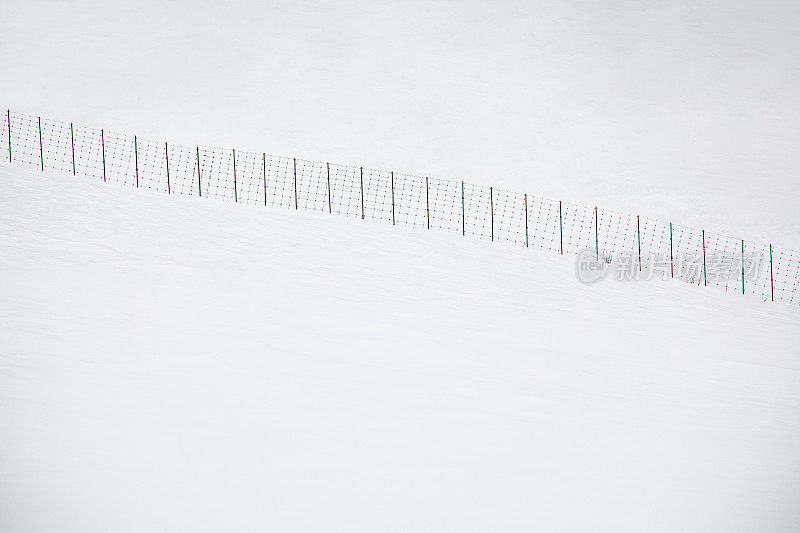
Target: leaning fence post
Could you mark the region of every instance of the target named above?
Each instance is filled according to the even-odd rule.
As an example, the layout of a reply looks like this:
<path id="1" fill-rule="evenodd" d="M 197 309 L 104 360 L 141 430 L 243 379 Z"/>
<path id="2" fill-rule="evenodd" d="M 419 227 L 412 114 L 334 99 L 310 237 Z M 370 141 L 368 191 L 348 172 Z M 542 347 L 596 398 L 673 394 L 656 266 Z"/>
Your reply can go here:
<path id="1" fill-rule="evenodd" d="M 704 286 L 707 286 L 706 263 L 705 245 L 704 234 L 704 230 L 701 230 L 702 243 L 703 249 L 703 274 Z"/>
<path id="2" fill-rule="evenodd" d="M 199 151 L 199 145 L 197 148 L 197 159 L 198 181 L 198 188 L 199 196 L 202 197 L 201 176 L 201 165 Z"/>
<path id="3" fill-rule="evenodd" d="M 562 256 L 563 254 L 563 228 L 562 205 L 562 201 L 559 201 L 559 217 L 560 239 L 560 252 Z"/>
<path id="4" fill-rule="evenodd" d="M 329 213 L 332 213 L 331 193 L 330 176 L 330 166 L 329 161 L 327 164 L 326 162 L 327 180 L 327 192 L 329 209 Z"/>
<path id="5" fill-rule="evenodd" d="M 530 246 L 529 245 L 528 230 L 528 219 L 527 198 L 527 193 L 524 194 L 525 217 L 525 239 L 526 247 Z"/>
<path id="6" fill-rule="evenodd" d="M 426 175 L 425 179 L 426 189 L 426 209 L 427 225 L 427 229 L 430 229 L 430 219 L 429 196 L 429 179 Z"/>
<path id="7" fill-rule="evenodd" d="M 293 178 L 294 192 L 295 206 L 296 210 L 298 209 L 298 205 L 297 182 L 297 171 L 296 158 L 293 158 L 293 165 L 294 171 Z"/>
<path id="8" fill-rule="evenodd" d="M 235 202 L 238 202 L 237 179 L 236 174 L 236 156 L 235 149 L 232 149 L 233 159 L 233 172 L 234 184 Z"/>
<path id="9" fill-rule="evenodd" d="M 595 207 L 595 218 L 596 248 L 596 257 L 599 262 L 599 240 L 598 219 L 598 209 L 596 205 Z"/>
<path id="10" fill-rule="evenodd" d="M 104 131 L 105 130 L 101 129 L 101 151 L 102 155 L 103 177 L 105 183 L 107 181 L 106 176 L 106 164 L 105 157 L 104 136 Z"/>
<path id="11" fill-rule="evenodd" d="M 168 144 L 169 143 L 165 142 L 165 150 L 166 172 L 167 184 L 168 190 L 168 194 L 171 194 L 170 178 L 169 173 L 169 169 L 168 148 Z"/>
<path id="12" fill-rule="evenodd" d="M 361 210 L 361 218 L 363 219 L 365 218 L 364 197 L 363 173 L 363 167 L 360 167 L 360 188 Z"/>
<path id="13" fill-rule="evenodd" d="M 461 184 L 462 200 L 462 236 L 465 236 L 465 198 L 464 187 L 464 183 L 462 180 Z"/>
<path id="14" fill-rule="evenodd" d="M 640 226 L 640 217 L 641 216 L 637 215 L 637 241 L 638 249 L 639 267 L 639 271 L 643 270 L 642 269 L 641 249 Z"/>
<path id="15" fill-rule="evenodd" d="M 491 224 L 491 239 L 493 242 L 494 238 L 494 222 L 493 201 L 493 190 L 491 186 L 490 188 L 490 202 Z"/>
<path id="16" fill-rule="evenodd" d="M 671 278 L 674 278 L 674 274 L 673 247 L 673 226 L 671 222 L 669 224 L 670 247 L 670 260 L 671 274 Z"/>
<path id="17" fill-rule="evenodd" d="M 42 139 L 41 118 L 42 117 L 37 117 L 38 121 L 38 129 L 40 145 L 40 152 L 41 170 L 44 171 L 43 147 Z"/>
<path id="18" fill-rule="evenodd" d="M 264 181 L 264 205 L 267 206 L 267 184 L 266 161 L 266 156 L 265 151 L 262 155 L 263 183 Z"/>
<path id="19" fill-rule="evenodd" d="M 772 246 L 770 243 L 769 247 L 770 257 L 770 271 L 771 293 L 771 301 L 774 301 L 774 289 L 773 266 L 773 259 Z"/>
<path id="20" fill-rule="evenodd" d="M 394 226 L 396 224 L 395 217 L 395 203 L 394 182 L 394 174 L 392 170 L 391 173 L 391 188 L 392 210 L 392 222 Z"/>
<path id="21" fill-rule="evenodd" d="M 74 143 L 74 136 L 73 123 L 70 123 L 71 140 L 72 152 L 72 157 L 73 175 L 76 175 L 75 154 Z"/>
<path id="22" fill-rule="evenodd" d="M 12 161 L 12 147 L 11 132 L 11 128 L 10 109 L 8 109 L 7 112 L 8 139 L 8 145 L 9 163 L 13 162 Z"/>
<path id="23" fill-rule="evenodd" d="M 134 138 L 135 158 L 135 167 L 136 185 L 137 189 L 139 186 L 139 182 L 138 161 L 138 144 L 137 137 L 135 134 Z"/>

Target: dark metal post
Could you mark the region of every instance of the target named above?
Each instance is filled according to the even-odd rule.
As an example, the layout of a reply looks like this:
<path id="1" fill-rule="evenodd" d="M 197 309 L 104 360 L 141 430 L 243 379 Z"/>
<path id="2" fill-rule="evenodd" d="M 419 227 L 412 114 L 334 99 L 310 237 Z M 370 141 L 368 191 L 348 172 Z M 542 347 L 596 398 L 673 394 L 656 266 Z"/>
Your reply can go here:
<path id="1" fill-rule="evenodd" d="M 105 158 L 104 137 L 104 131 L 105 130 L 101 129 L 101 148 L 102 156 L 103 174 L 103 178 L 105 183 L 107 181 L 106 176 L 106 165 Z"/>
<path id="2" fill-rule="evenodd" d="M 395 217 L 395 205 L 394 184 L 394 174 L 392 170 L 391 175 L 391 188 L 392 210 L 392 222 L 394 226 L 396 224 Z"/>
<path id="3" fill-rule="evenodd" d="M 491 225 L 491 239 L 493 242 L 494 238 L 494 222 L 493 201 L 493 189 L 494 188 L 490 187 L 490 203 Z"/>
<path id="4" fill-rule="evenodd" d="M 201 176 L 201 165 L 199 153 L 199 147 L 197 147 L 197 159 L 198 181 L 198 188 L 199 196 L 202 197 Z"/>
<path id="5" fill-rule="evenodd" d="M 529 245 L 528 230 L 528 219 L 527 198 L 527 193 L 524 194 L 525 217 L 525 239 L 526 247 L 530 246 Z"/>
<path id="6" fill-rule="evenodd" d="M 596 229 L 595 227 L 596 239 L 596 257 L 599 262 L 599 239 L 598 218 L 598 209 L 596 205 L 595 210 L 595 223 Z"/>
<path id="7" fill-rule="evenodd" d="M 166 174 L 168 190 L 168 194 L 171 194 L 171 189 L 170 180 L 169 169 L 168 148 L 168 144 L 169 143 L 165 142 L 165 152 L 166 170 Z"/>
<path id="8" fill-rule="evenodd" d="M 639 267 L 639 271 L 643 270 L 642 269 L 641 250 L 640 225 L 640 217 L 641 216 L 637 215 L 637 241 L 638 249 Z"/>
<path id="9" fill-rule="evenodd" d="M 706 263 L 705 245 L 704 234 L 704 230 L 701 230 L 701 234 L 703 250 L 703 276 L 704 286 L 707 286 Z"/>
<path id="10" fill-rule="evenodd" d="M 295 206 L 296 210 L 298 209 L 298 205 L 297 182 L 297 171 L 296 158 L 293 158 L 294 177 L 293 178 L 294 192 Z"/>
<path id="11" fill-rule="evenodd" d="M 8 138 L 8 143 L 9 163 L 13 162 L 12 161 L 12 147 L 11 132 L 11 128 L 10 109 L 8 109 L 7 112 L 7 116 Z"/>
<path id="12" fill-rule="evenodd" d="M 262 152 L 262 167 L 263 171 L 264 191 L 264 204 L 266 207 L 267 203 L 267 185 L 266 162 L 266 154 Z"/>
<path id="13" fill-rule="evenodd" d="M 43 149 L 42 136 L 41 122 L 41 118 L 37 116 L 38 122 L 38 129 L 40 145 L 40 154 L 41 170 L 44 171 Z"/>
<path id="14" fill-rule="evenodd" d="M 464 183 L 462 180 L 461 184 L 462 200 L 462 236 L 465 236 L 465 198 L 464 187 Z"/>
<path id="15" fill-rule="evenodd" d="M 74 134 L 73 125 L 71 122 L 70 125 L 71 139 L 72 153 L 72 157 L 73 175 L 76 175 L 75 154 L 74 143 Z"/>
<path id="16" fill-rule="evenodd" d="M 360 167 L 360 183 L 361 205 L 361 218 L 363 219 L 365 218 L 364 197 L 363 174 L 363 167 Z"/>
<path id="17" fill-rule="evenodd" d="M 427 225 L 427 229 L 430 229 L 430 219 L 429 196 L 429 179 L 426 175 L 425 179 L 426 189 L 426 209 Z"/>
<path id="18" fill-rule="evenodd" d="M 329 209 L 329 213 L 332 213 L 331 193 L 330 176 L 330 164 L 326 162 L 327 180 L 327 192 Z"/>
<path id="19" fill-rule="evenodd" d="M 563 228 L 562 205 L 562 201 L 559 201 L 559 217 L 560 239 L 560 252 L 562 256 L 563 254 Z"/>
<path id="20" fill-rule="evenodd" d="M 135 167 L 136 185 L 137 189 L 139 186 L 139 182 L 138 161 L 138 144 L 137 137 L 135 134 L 134 138 L 135 158 Z"/>
<path id="21" fill-rule="evenodd" d="M 670 221 L 669 225 L 670 241 L 670 258 L 671 274 L 671 278 L 675 277 L 674 276 L 674 272 L 673 249 L 673 237 L 672 224 Z"/>
<path id="22" fill-rule="evenodd" d="M 772 246 L 770 243 L 769 247 L 770 257 L 770 271 L 771 293 L 771 301 L 774 301 L 774 289 L 773 266 L 773 259 Z"/>
<path id="23" fill-rule="evenodd" d="M 742 238 L 742 291 L 743 296 L 745 293 L 745 278 L 744 257 L 744 241 Z"/>
<path id="24" fill-rule="evenodd" d="M 238 202 L 238 190 L 237 186 L 236 165 L 236 156 L 235 149 L 232 149 L 233 157 L 233 172 L 234 184 L 235 202 Z"/>

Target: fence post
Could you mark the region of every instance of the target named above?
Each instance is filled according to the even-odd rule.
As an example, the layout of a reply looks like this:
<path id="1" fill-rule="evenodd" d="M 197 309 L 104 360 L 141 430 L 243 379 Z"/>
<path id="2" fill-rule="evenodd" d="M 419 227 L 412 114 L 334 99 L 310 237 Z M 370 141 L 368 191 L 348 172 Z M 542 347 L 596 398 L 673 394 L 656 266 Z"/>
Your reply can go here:
<path id="1" fill-rule="evenodd" d="M 562 205 L 562 201 L 559 201 L 559 217 L 560 239 L 560 252 L 562 256 L 563 254 L 563 228 Z"/>
<path id="2" fill-rule="evenodd" d="M 42 137 L 41 120 L 41 116 L 37 117 L 38 121 L 38 129 L 40 145 L 40 152 L 41 170 L 44 171 L 43 149 Z"/>
<path id="3" fill-rule="evenodd" d="M 774 301 L 774 289 L 773 266 L 773 259 L 772 246 L 770 243 L 769 247 L 770 257 L 770 271 L 771 293 L 771 301 Z"/>
<path id="4" fill-rule="evenodd" d="M 493 189 L 494 188 L 490 187 L 490 202 L 491 224 L 491 239 L 493 242 L 494 238 L 494 223 L 493 202 Z"/>
<path id="5" fill-rule="evenodd" d="M 72 157 L 73 175 L 76 175 L 75 154 L 74 143 L 74 136 L 73 123 L 70 123 L 71 141 L 72 153 Z"/>
<path id="6" fill-rule="evenodd" d="M 361 208 L 361 218 L 363 219 L 365 218 L 364 197 L 363 174 L 363 167 L 360 167 L 360 186 Z"/>
<path id="7" fill-rule="evenodd" d="M 10 109 L 7 109 L 7 115 L 8 137 L 8 145 L 9 163 L 13 162 L 12 161 L 12 147 L 11 132 L 11 128 Z"/>
<path id="8" fill-rule="evenodd" d="M 464 183 L 462 180 L 461 184 L 462 200 L 462 236 L 465 236 L 465 198 L 464 187 Z"/>
<path id="9" fill-rule="evenodd" d="M 296 210 L 298 209 L 298 205 L 297 182 L 297 171 L 296 158 L 293 158 L 293 165 L 294 171 L 293 178 L 294 192 L 295 206 Z"/>
<path id="10" fill-rule="evenodd" d="M 138 161 L 138 142 L 136 134 L 134 137 L 135 159 L 135 167 L 136 185 L 137 189 L 139 186 L 139 182 Z"/>
<path id="11" fill-rule="evenodd" d="M 596 205 L 595 207 L 595 218 L 596 248 L 596 257 L 599 262 L 599 240 L 598 219 L 598 209 Z"/>
<path id="12" fill-rule="evenodd" d="M 674 278 L 674 274 L 673 247 L 673 237 L 672 224 L 670 221 L 669 225 L 670 245 L 670 258 L 671 274 L 671 278 Z"/>
<path id="13" fill-rule="evenodd" d="M 426 209 L 427 225 L 427 229 L 431 230 L 430 229 L 430 219 L 429 196 L 429 179 L 426 175 L 425 179 L 426 189 Z"/>
<path id="14" fill-rule="evenodd" d="M 234 186 L 235 202 L 238 202 L 237 178 L 236 173 L 236 156 L 235 149 L 232 149 L 233 163 L 233 170 Z"/>
<path id="15" fill-rule="evenodd" d="M 103 177 L 105 183 L 107 181 L 106 174 L 105 148 L 104 147 L 104 131 L 105 130 L 101 129 L 101 147 L 102 157 L 103 173 Z"/>
<path id="16" fill-rule="evenodd" d="M 526 247 L 530 246 L 529 245 L 528 232 L 528 220 L 527 199 L 527 193 L 524 194 L 525 216 L 525 237 Z"/>
<path id="17" fill-rule="evenodd" d="M 202 197 L 201 176 L 201 165 L 199 153 L 199 145 L 197 148 L 197 159 L 198 181 L 198 188 L 199 196 Z"/>
<path id="18" fill-rule="evenodd" d="M 332 213 L 331 193 L 330 176 L 330 166 L 329 161 L 327 164 L 326 162 L 327 180 L 327 191 L 329 210 L 329 214 Z"/>
<path id="19" fill-rule="evenodd" d="M 637 241 L 638 249 L 639 267 L 639 271 L 643 270 L 642 269 L 641 250 L 640 225 L 640 217 L 641 216 L 637 215 Z"/>
<path id="20" fill-rule="evenodd" d="M 704 286 L 707 286 L 706 263 L 705 245 L 704 234 L 704 230 L 701 230 L 701 234 L 703 250 L 703 276 Z"/>
<path id="21" fill-rule="evenodd" d="M 742 238 L 742 291 L 743 296 L 745 293 L 745 278 L 744 257 L 744 241 Z"/>
<path id="22" fill-rule="evenodd" d="M 392 170 L 391 173 L 391 188 L 392 210 L 392 221 L 393 225 L 396 225 L 395 216 L 395 203 L 394 182 L 394 174 Z"/>
<path id="23" fill-rule="evenodd" d="M 264 191 L 264 205 L 267 206 L 267 185 L 266 162 L 266 156 L 265 152 L 263 153 L 262 154 L 262 167 L 263 171 Z"/>
<path id="24" fill-rule="evenodd" d="M 168 147 L 168 143 L 166 142 L 165 142 L 165 152 L 166 170 L 166 174 L 168 190 L 168 194 L 171 194 L 171 189 L 169 171 Z"/>

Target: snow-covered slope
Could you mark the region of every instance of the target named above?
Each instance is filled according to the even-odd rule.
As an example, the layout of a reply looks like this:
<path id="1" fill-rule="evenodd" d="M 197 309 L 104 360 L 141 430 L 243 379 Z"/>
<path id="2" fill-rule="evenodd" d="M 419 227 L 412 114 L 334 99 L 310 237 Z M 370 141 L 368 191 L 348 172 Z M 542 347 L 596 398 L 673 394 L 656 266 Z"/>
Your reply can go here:
<path id="1" fill-rule="evenodd" d="M 800 188 L 800 75 L 800 3 L 790 0 L 717 0 L 666 2 L 662 0 L 508 0 L 488 2 L 396 0 L 288 1 L 103 0 L 3 0 L 0 21 L 0 104 L 17 111 L 189 146 L 208 145 L 454 179 L 655 218 L 787 248 L 800 249 L 800 218 L 796 214 Z"/>
<path id="2" fill-rule="evenodd" d="M 795 307 L 762 303 L 680 283 L 661 282 L 580 284 L 575 278 L 573 258 L 306 212 L 287 212 L 165 195 L 0 165 L 0 530 L 5 532 L 182 531 L 795 531 L 800 519 L 800 317 Z"/>

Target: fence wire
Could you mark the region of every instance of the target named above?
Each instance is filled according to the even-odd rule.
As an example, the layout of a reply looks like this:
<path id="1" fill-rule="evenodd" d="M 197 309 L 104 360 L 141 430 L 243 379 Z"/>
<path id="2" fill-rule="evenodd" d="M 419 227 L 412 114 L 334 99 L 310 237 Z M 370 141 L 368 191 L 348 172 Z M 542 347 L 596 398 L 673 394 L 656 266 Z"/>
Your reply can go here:
<path id="1" fill-rule="evenodd" d="M 576 253 L 585 249 L 597 249 L 595 212 L 594 208 L 564 202 L 562 205 L 562 224 L 563 250 L 567 253 Z"/>
<path id="2" fill-rule="evenodd" d="M 463 182 L 459 182 L 425 177 L 426 228 L 466 234 L 464 213 L 466 198 L 466 186 Z"/>
<path id="3" fill-rule="evenodd" d="M 560 202 L 533 196 L 528 196 L 528 239 L 530 247 L 553 252 L 562 252 L 562 211 Z"/>
<path id="4" fill-rule="evenodd" d="M 103 148 L 104 142 L 104 131 L 77 125 L 74 125 L 72 129 L 73 133 L 75 162 L 75 173 L 98 180 L 105 180 L 105 172 Z"/>
<path id="5" fill-rule="evenodd" d="M 38 132 L 39 130 L 37 117 L 35 117 L 12 111 L 10 113 L 11 128 L 10 137 L 11 154 L 14 162 L 33 167 L 41 168 L 41 147 Z"/>
<path id="6" fill-rule="evenodd" d="M 606 262 L 628 259 L 636 270 L 735 293 L 757 296 L 763 300 L 800 304 L 800 252 L 739 239 L 641 216 L 559 201 L 452 180 L 204 146 L 188 147 L 37 117 L 8 110 L 0 115 L 0 159 L 27 166 L 176 194 L 199 196 L 249 204 L 327 212 L 399 225 L 444 231 L 557 253 L 574 253 L 589 249 Z"/>
<path id="7" fill-rule="evenodd" d="M 60 122 L 47 119 L 41 119 L 42 148 L 44 169 L 62 172 L 73 172 L 72 147 L 72 135 L 69 123 Z"/>
<path id="8" fill-rule="evenodd" d="M 494 236 L 494 225 L 491 213 L 493 197 L 492 188 L 465 183 L 464 186 L 464 212 L 465 234 L 482 239 L 493 240 Z"/>
<path id="9" fill-rule="evenodd" d="M 526 220 L 526 198 L 524 194 L 502 190 L 493 189 L 494 240 L 524 246 L 528 244 L 526 236 L 527 231 Z"/>
<path id="10" fill-rule="evenodd" d="M 197 150 L 194 148 L 171 144 L 168 144 L 166 148 L 168 168 L 170 190 L 172 194 L 193 195 L 199 195 L 201 191 L 198 171 L 199 167 L 197 157 Z"/>
<path id="11" fill-rule="evenodd" d="M 394 211 L 395 223 L 415 227 L 428 228 L 428 213 L 426 189 L 426 177 L 400 173 L 393 173 L 393 185 L 395 205 Z"/>

